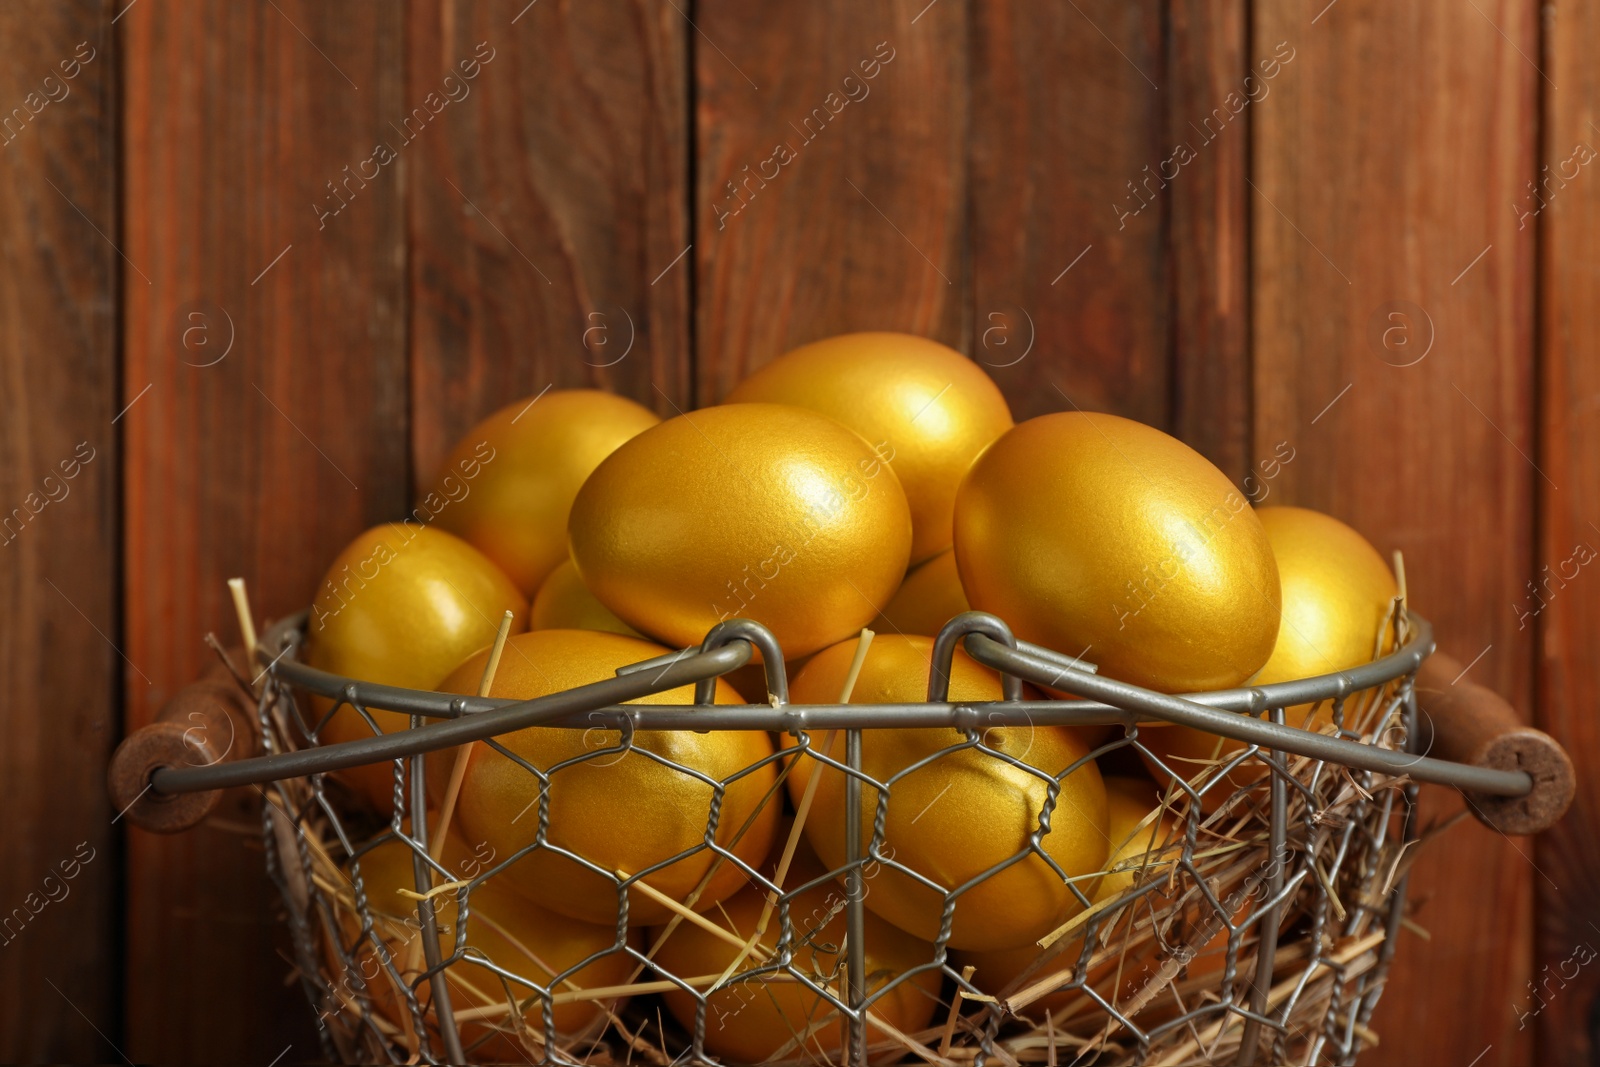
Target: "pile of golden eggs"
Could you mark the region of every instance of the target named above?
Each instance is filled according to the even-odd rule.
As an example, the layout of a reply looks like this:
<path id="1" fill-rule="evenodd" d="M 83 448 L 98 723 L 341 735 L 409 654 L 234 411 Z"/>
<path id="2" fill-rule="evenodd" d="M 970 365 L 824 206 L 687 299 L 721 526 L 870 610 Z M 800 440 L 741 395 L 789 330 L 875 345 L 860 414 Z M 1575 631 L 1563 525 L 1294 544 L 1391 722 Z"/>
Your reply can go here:
<path id="1" fill-rule="evenodd" d="M 933 637 L 950 617 L 970 608 L 997 614 L 1021 638 L 1097 664 L 1102 675 L 1175 694 L 1347 670 L 1381 652 L 1396 584 L 1381 556 L 1348 525 L 1308 509 L 1252 506 L 1223 473 L 1176 438 L 1126 418 L 1072 410 L 1015 423 L 998 388 L 972 361 L 936 342 L 901 334 L 864 332 L 811 343 L 760 368 L 721 404 L 663 420 L 639 404 L 596 390 L 553 390 L 505 406 L 460 439 L 406 521 L 369 529 L 340 553 L 318 591 L 308 624 L 309 664 L 345 676 L 408 688 L 477 693 L 501 618 L 514 620 L 488 695 L 525 700 L 614 676 L 618 668 L 698 643 L 722 619 L 753 618 L 774 633 L 787 659 L 795 703 L 907 703 L 925 699 Z M 627 944 L 674 978 L 710 983 L 774 958 L 782 923 L 744 867 L 775 878 L 796 812 L 804 808 L 803 841 L 784 869 L 796 965 L 839 993 L 842 892 L 825 875 L 844 866 L 844 774 L 813 754 L 774 758 L 788 742 L 760 731 L 641 731 L 625 746 L 613 730 L 533 728 L 475 745 L 461 758 L 450 838 L 481 869 L 498 869 L 471 897 L 469 956 L 446 972 L 463 987 L 456 1006 L 505 1000 L 501 979 L 474 957 L 563 989 L 624 987 L 652 977 Z M 1129 856 L 1172 843 L 1171 819 L 1152 816 L 1172 775 L 1202 774 L 1232 743 L 1180 727 L 1146 728 L 1140 737 L 1161 761 L 1099 768 L 1086 732 L 1050 726 L 991 729 L 975 749 L 952 729 L 866 730 L 862 770 L 890 788 L 880 852 L 866 873 L 866 950 L 872 986 L 934 962 L 940 929 L 981 988 L 1000 988 L 1047 936 L 1094 900 L 1126 890 Z M 731 984 L 709 997 L 704 1033 L 708 1052 L 749 1063 L 814 1040 L 837 1047 L 837 1018 L 804 982 Z M 908 1034 L 930 1024 L 940 993 L 939 970 L 930 966 L 874 1004 L 874 1016 Z M 409 851 L 399 858 L 368 854 L 363 880 L 375 911 L 412 910 Z M 957 650 L 949 699 L 965 703 L 1001 700 L 1000 677 Z M 345 786 L 381 813 L 393 808 L 395 769 L 387 763 L 342 773 Z M 759 666 L 716 682 L 717 703 L 767 702 Z M 563 1033 L 594 1023 L 608 1004 L 573 994 L 554 1010 Z M 323 744 L 371 736 L 367 717 L 345 705 L 322 728 Z M 429 756 L 429 803 L 441 803 L 458 753 Z M 697 999 L 681 987 L 664 994 L 666 1008 L 692 1029 Z M 863 788 L 864 830 L 870 839 L 879 791 Z M 1319 729 L 1321 710 L 1290 709 L 1292 725 Z M 407 729 L 406 716 L 371 710 L 378 729 Z M 693 704 L 689 686 L 638 702 Z M 1055 791 L 1040 849 L 1027 848 Z M 542 1008 L 534 1003 L 525 1022 L 542 1034 Z M 876 633 L 850 682 L 867 627 Z"/>

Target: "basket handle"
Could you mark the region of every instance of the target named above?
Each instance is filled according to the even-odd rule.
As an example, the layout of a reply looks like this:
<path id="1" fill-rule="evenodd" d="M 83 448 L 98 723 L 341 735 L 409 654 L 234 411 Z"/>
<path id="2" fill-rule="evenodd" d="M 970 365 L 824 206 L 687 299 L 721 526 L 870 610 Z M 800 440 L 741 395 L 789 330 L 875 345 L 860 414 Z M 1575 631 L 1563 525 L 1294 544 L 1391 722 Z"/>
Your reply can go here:
<path id="1" fill-rule="evenodd" d="M 1486 768 L 1525 771 L 1533 780 L 1533 789 L 1521 798 L 1462 792 L 1470 807 L 1482 824 L 1507 834 L 1530 834 L 1544 831 L 1561 818 L 1574 798 L 1576 783 L 1573 763 L 1559 742 L 1546 733 L 1521 723 L 1511 705 L 1491 689 L 1463 679 L 1464 669 L 1458 661 L 1438 651 L 1426 659 L 1417 672 L 1415 687 L 1419 708 L 1419 750 L 1435 757 Z"/>
<path id="2" fill-rule="evenodd" d="M 181 690 L 161 709 L 156 721 L 129 734 L 114 752 L 107 771 L 108 793 L 113 804 L 131 823 L 147 831 L 168 834 L 186 831 L 203 822 L 218 807 L 223 790 L 165 795 L 151 789 L 152 774 L 164 767 L 207 766 L 255 755 L 257 746 L 252 698 L 219 666 Z"/>

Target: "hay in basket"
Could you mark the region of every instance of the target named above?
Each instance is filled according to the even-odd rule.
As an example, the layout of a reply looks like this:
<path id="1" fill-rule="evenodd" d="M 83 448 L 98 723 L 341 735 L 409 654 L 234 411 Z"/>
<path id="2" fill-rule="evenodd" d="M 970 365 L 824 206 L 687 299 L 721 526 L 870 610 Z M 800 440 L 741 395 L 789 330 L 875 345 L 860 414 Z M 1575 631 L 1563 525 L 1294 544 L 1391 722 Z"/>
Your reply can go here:
<path id="1" fill-rule="evenodd" d="M 926 969 L 938 982 L 930 1024 L 906 1033 L 868 1007 L 863 1012 L 867 1058 L 873 1063 L 986 1064 L 1346 1063 L 1379 1038 L 1368 1028 L 1404 918 L 1403 886 L 1418 838 L 1411 781 L 1249 747 L 1225 753 L 1220 744 L 1213 759 L 1171 760 L 1161 807 L 1138 828 L 1139 854 L 1095 875 L 1119 876 L 1124 891 L 1086 907 L 1053 933 L 1003 982 L 933 945 Z M 430 881 L 398 901 L 372 899 L 359 861 L 385 842 L 427 855 L 411 832 L 403 767 L 396 762 L 396 812 L 389 822 L 362 810 L 331 776 L 288 779 L 267 785 L 263 822 L 269 870 L 282 893 L 301 983 L 315 1008 L 328 1056 L 344 1062 L 444 1062 L 448 1049 L 433 1001 L 432 973 L 443 968 L 463 1052 L 473 1062 L 602 1064 L 716 1062 L 697 1045 L 720 1019 L 713 1010 L 687 1028 L 663 1008 L 662 993 L 801 985 L 816 998 L 809 1023 L 790 1032 L 769 1063 L 851 1063 L 833 1003 L 848 1001 L 841 944 L 813 944 L 774 892 L 761 922 L 782 930 L 776 946 L 730 927 L 722 910 L 661 898 L 673 915 L 664 936 L 689 923 L 740 948 L 737 965 L 713 974 L 664 974 L 640 939 L 618 929 L 616 979 L 597 986 L 553 965 L 473 906 L 505 860 L 429 867 Z M 1413 679 L 1404 677 L 1318 708 L 1277 710 L 1273 717 L 1384 748 L 1403 748 Z M 260 693 L 259 724 L 270 752 L 314 745 L 315 725 L 286 684 L 269 676 Z M 1093 752 L 1097 760 L 1132 767 L 1157 759 L 1144 742 L 1161 726 L 1122 727 Z M 502 949 L 492 958 L 466 944 L 473 923 L 488 924 Z M 784 739 L 789 756 L 829 750 L 803 734 Z M 908 977 L 869 975 L 871 994 Z M 800 809 L 783 863 L 786 867 L 807 812 Z M 1397 603 L 1393 628 L 1402 640 L 1405 615 Z M 626 751 L 630 736 L 596 754 Z"/>

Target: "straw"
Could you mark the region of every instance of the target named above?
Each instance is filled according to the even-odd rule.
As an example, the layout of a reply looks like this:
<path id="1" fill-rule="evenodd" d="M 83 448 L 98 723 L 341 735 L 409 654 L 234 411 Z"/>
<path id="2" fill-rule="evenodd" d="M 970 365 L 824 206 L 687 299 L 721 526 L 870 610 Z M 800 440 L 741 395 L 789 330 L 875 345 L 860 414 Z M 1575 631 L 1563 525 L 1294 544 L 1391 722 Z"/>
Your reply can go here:
<path id="1" fill-rule="evenodd" d="M 257 636 L 244 578 L 235 576 L 227 581 L 244 646 L 246 661 L 246 670 L 250 674 L 252 687 L 259 683 L 260 677 L 257 662 Z"/>
<path id="2" fill-rule="evenodd" d="M 471 754 L 478 742 L 470 742 L 458 748 L 447 788 L 441 804 L 439 817 L 431 839 L 430 856 L 438 862 L 443 855 L 458 797 Z M 500 622 L 477 692 L 478 697 L 489 697 L 514 616 L 512 610 L 506 610 Z"/>
<path id="3" fill-rule="evenodd" d="M 1187 810 L 1187 794 L 1171 783 L 1162 789 L 1161 805 L 1142 820 L 1131 839 L 1157 846 L 1079 879 L 1122 870 L 1134 878 L 1130 892 L 1080 912 L 1044 938 L 1039 957 L 1003 989 L 976 972 L 984 993 L 949 998 L 929 1028 L 908 1034 L 885 1019 L 889 999 L 865 1016 L 875 1062 L 908 1058 L 948 1065 L 971 1063 L 988 1034 L 994 1063 L 1067 1063 L 1092 1059 L 1098 1064 L 1229 1062 L 1243 1040 L 1244 1018 L 1220 1011 L 1222 963 L 1210 942 L 1265 906 L 1264 868 L 1270 853 L 1267 776 L 1240 790 L 1217 784 L 1230 798 L 1210 814 Z M 1305 1061 L 1316 1052 L 1333 1059 L 1345 1033 L 1371 1044 L 1376 1038 L 1361 1021 L 1384 962 L 1388 891 L 1404 874 L 1419 852 L 1393 831 L 1403 808 L 1392 795 L 1407 779 L 1362 773 L 1280 753 L 1272 757 L 1298 782 L 1287 789 L 1292 876 L 1301 880 L 1279 909 L 1281 938 L 1268 971 L 1267 1013 L 1285 1029 L 1263 1029 L 1258 1062 Z M 544 996 L 557 1004 L 596 1002 L 605 1013 L 589 1036 L 556 1042 L 569 1062 L 670 1062 L 682 1036 L 648 1000 L 624 1009 L 613 1001 L 691 988 L 700 992 L 721 986 L 750 958 L 769 964 L 773 954 L 760 940 L 777 902 L 769 893 L 756 936 L 749 938 L 693 908 L 699 892 L 677 900 L 636 881 L 629 885 L 670 912 L 667 931 L 687 921 L 739 954 L 723 973 L 694 975 L 681 982 L 652 975 L 602 987 L 582 989 L 569 979 L 519 1000 L 489 981 L 465 984 L 451 968 L 451 986 L 474 992 L 457 1010 L 457 1018 L 478 1028 L 499 1022 L 512 1039 Z M 314 922 L 357 922 L 352 896 L 330 854 L 343 855 L 327 815 L 320 813 L 307 780 L 279 783 L 311 864 L 311 896 L 331 904 Z M 329 1024 L 336 1044 L 371 1059 L 416 1058 L 418 1039 L 408 1013 L 366 1026 L 357 1020 L 373 1008 L 360 999 Z M 1351 695 L 1345 728 L 1374 742 L 1401 707 L 1402 680 Z M 772 881 L 782 891 L 817 794 L 823 763 L 815 759 Z M 1247 1008 L 1260 942 L 1255 925 L 1240 929 L 1232 975 L 1232 1003 Z M 806 1036 L 831 1023 L 837 1014 L 819 1010 L 777 1057 L 781 1059 L 835 1060 Z M 1173 765 L 1176 772 L 1203 785 L 1228 761 L 1217 756 Z M 1155 827 L 1168 811 L 1190 821 L 1187 833 L 1165 844 Z M 863 633 L 841 701 L 849 702 L 871 637 Z M 1140 1029 L 1111 1025 L 1091 989 Z M 762 802 L 779 795 L 799 756 L 784 767 Z M 792 974 L 761 975 L 762 985 L 797 981 Z M 814 753 L 831 753 L 839 732 L 831 730 Z M 500 959 L 507 970 L 535 976 L 531 968 Z M 393 938 L 399 927 L 380 921 L 379 937 Z M 1097 930 L 1092 951 L 1084 950 L 1089 924 Z M 461 888 L 454 882 L 424 895 L 438 896 Z M 1320 943 L 1308 938 L 1314 921 L 1324 933 Z M 279 845 L 291 870 L 299 860 Z M 1194 950 L 1211 963 L 1192 967 Z M 345 994 L 330 990 L 329 1007 Z"/>
<path id="4" fill-rule="evenodd" d="M 943 1033 L 938 1050 L 940 1055 L 947 1057 L 950 1051 L 962 998 L 967 995 L 963 989 L 961 996 L 952 998 Z M 970 982 L 976 968 L 972 965 L 965 965 L 962 970 L 961 976 L 963 983 Z"/>

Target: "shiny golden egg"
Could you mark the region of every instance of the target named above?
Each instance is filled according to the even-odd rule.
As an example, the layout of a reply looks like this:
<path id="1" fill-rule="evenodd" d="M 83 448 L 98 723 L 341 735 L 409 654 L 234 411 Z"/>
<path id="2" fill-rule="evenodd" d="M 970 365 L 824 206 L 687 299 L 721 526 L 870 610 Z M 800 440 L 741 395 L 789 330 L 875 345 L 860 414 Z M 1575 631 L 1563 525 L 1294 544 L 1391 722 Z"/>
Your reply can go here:
<path id="1" fill-rule="evenodd" d="M 942 553 L 912 569 L 871 626 L 876 632 L 935 636 L 951 618 L 971 609 L 961 584 L 953 549 Z"/>
<path id="2" fill-rule="evenodd" d="M 1105 873 L 1089 896 L 1097 906 L 1163 877 L 1180 856 L 1183 839 L 1182 823 L 1169 812 L 1159 812 L 1160 796 L 1154 783 L 1144 778 L 1107 775 L 1104 780 L 1108 804 L 1107 832 L 1113 850 L 1104 863 Z M 1018 992 L 1063 971 L 1071 972 L 1083 951 L 1082 927 L 1063 944 L 1044 949 L 1034 944 L 988 952 L 963 952 L 955 954 L 956 967 L 975 966 L 972 982 L 989 995 Z M 1085 984 L 1110 1000 L 1125 1004 L 1155 972 L 1160 943 L 1149 939 L 1129 953 L 1107 952 L 1125 936 L 1134 914 L 1126 910 L 1120 918 L 1099 930 L 1094 953 L 1103 959 L 1088 969 Z M 1021 1008 L 1023 1014 L 1039 1019 L 1048 1009 L 1059 1022 L 1064 1010 L 1098 1011 L 1081 991 L 1051 992 Z M 1068 972 L 1059 981 L 1064 986 L 1073 979 Z M 1217 945 L 1207 945 L 1207 952 L 1214 954 Z M 1227 946 L 1225 929 L 1221 947 Z M 1199 965 L 1209 966 L 1210 956 Z"/>
<path id="3" fill-rule="evenodd" d="M 745 878 L 738 868 L 702 847 L 714 799 L 714 782 L 725 782 L 716 830 L 716 841 L 752 865 L 766 856 L 781 809 L 775 797 L 761 806 L 777 775 L 772 764 L 732 781 L 728 780 L 774 753 L 766 732 L 640 731 L 626 749 L 617 730 L 597 726 L 586 729 L 532 727 L 497 737 L 498 744 L 541 771 L 550 773 L 547 797 L 534 773 L 486 744 L 474 745 L 459 794 L 459 820 L 466 840 L 485 841 L 504 859 L 535 843 L 548 806 L 548 843 L 621 878 L 633 875 L 686 851 L 697 850 L 644 878 L 645 884 L 683 903 L 714 867 L 718 869 L 691 906 L 706 910 L 736 890 Z M 618 668 L 663 654 L 663 647 L 620 635 L 595 631 L 541 630 L 509 639 L 490 690 L 495 698 L 532 699 L 613 677 Z M 619 882 L 544 846 L 517 861 L 500 876 L 534 902 L 579 920 L 614 925 L 619 918 Z M 629 891 L 627 923 L 640 926 L 660 922 L 673 913 L 642 890 Z M 464 662 L 439 688 L 447 692 L 476 693 L 488 655 L 486 651 Z M 692 685 L 635 700 L 640 704 L 692 704 Z M 718 683 L 718 704 L 741 703 L 731 687 Z"/>
<path id="4" fill-rule="evenodd" d="M 1341 671 L 1367 662 L 1392 645 L 1388 625 L 1398 589 L 1390 568 L 1374 547 L 1358 531 L 1326 514 L 1300 507 L 1276 506 L 1257 510 L 1276 558 L 1282 591 L 1281 620 L 1272 654 L 1251 683 L 1260 685 Z"/>
<path id="5" fill-rule="evenodd" d="M 608 988 L 627 983 L 637 964 L 619 940 L 616 928 L 577 922 L 546 910 L 499 886 L 494 877 L 472 889 L 468 896 L 465 957 L 444 969 L 455 1012 L 488 1009 L 507 1003 L 503 978 L 485 964 L 486 960 L 550 989 L 552 978 L 598 953 L 608 952 L 556 984 L 555 993 Z M 411 847 L 391 840 L 362 853 L 358 864 L 367 900 L 376 920 L 374 931 L 403 980 L 411 983 L 426 969 L 415 900 L 398 891 L 415 891 Z M 460 1022 L 462 1040 L 482 1058 L 492 1051 L 497 1061 L 520 1062 L 527 1058 L 514 1019 L 489 1012 L 485 1018 Z M 376 1010 L 396 1026 L 406 1025 L 411 1010 L 397 990 L 375 947 L 368 941 L 358 945 L 357 964 Z M 615 998 L 570 1000 L 553 1006 L 554 1023 L 559 1034 L 576 1034 L 619 1003 Z M 459 914 L 457 892 L 447 890 L 433 899 L 442 954 L 453 955 Z M 529 986 L 512 983 L 516 998 L 530 998 L 521 1020 L 537 1042 L 545 1036 L 542 998 Z M 432 986 L 425 981 L 415 990 L 431 1026 Z M 637 948 L 641 938 L 631 931 L 627 944 Z M 445 864 L 454 873 L 458 868 L 447 855 Z"/>
<path id="6" fill-rule="evenodd" d="M 1103 674 L 1167 693 L 1231 687 L 1252 676 L 1268 659 L 1277 632 L 1281 600 L 1276 569 L 1264 529 L 1248 503 L 1213 465 L 1180 441 L 1141 423 L 1105 414 L 1074 412 L 1040 416 L 1016 426 L 978 458 L 957 495 L 954 548 L 964 589 L 974 607 L 1005 618 L 1019 637 L 1098 664 Z"/>
<path id="7" fill-rule="evenodd" d="M 1049 781 L 1082 759 L 1085 763 L 1063 779 L 1041 847 L 1069 878 L 1085 877 L 1099 872 L 1108 850 L 1105 789 L 1086 746 L 1068 729 L 1027 726 L 991 726 L 978 736 L 984 752 L 952 728 L 868 730 L 862 734 L 862 771 L 879 783 L 905 772 L 890 788 L 882 855 L 951 891 L 1027 850 L 1046 803 Z M 1076 895 L 1043 858 L 1032 853 L 957 896 L 949 945 L 977 949 L 1013 947 L 1041 937 L 1082 909 Z M 924 701 L 934 642 L 921 636 L 879 635 L 871 644 L 850 701 L 861 705 Z M 820 859 L 832 869 L 845 865 L 845 775 L 817 760 L 801 757 L 785 782 L 797 806 L 816 767 L 822 767 L 805 832 Z M 873 880 L 865 906 L 902 929 L 930 941 L 938 935 L 945 895 L 884 863 Z M 849 640 L 821 652 L 804 667 L 790 690 L 794 703 L 838 702 L 858 642 Z M 957 649 L 950 669 L 950 700 L 957 702 L 999 701 L 1002 695 L 999 677 Z M 870 842 L 879 790 L 870 784 L 862 789 L 863 841 Z M 837 735 L 828 755 L 844 760 L 844 738 Z M 917 770 L 912 765 L 944 752 Z"/>
<path id="8" fill-rule="evenodd" d="M 708 997 L 705 1010 L 705 1050 L 727 1063 L 758 1064 L 777 1054 L 787 1061 L 803 1059 L 808 1050 L 840 1048 L 842 1026 L 838 1012 L 822 996 L 786 973 L 785 979 L 736 981 Z M 792 968 L 842 1001 L 849 998 L 843 988 L 847 918 L 845 887 L 830 881 L 796 892 L 797 888 L 828 873 L 803 844 L 796 851 L 783 885 L 792 894 L 788 906 Z M 653 932 L 657 968 L 684 979 L 723 975 L 742 953 L 730 939 L 748 940 L 757 932 L 767 900 L 766 891 L 753 882 L 707 916 L 730 936 L 723 939 L 689 922 Z M 875 993 L 891 980 L 934 961 L 934 947 L 867 912 L 863 940 L 868 994 Z M 931 968 L 895 986 L 871 1006 L 872 1017 L 904 1033 L 915 1033 L 929 1024 L 939 1003 L 941 972 Z M 783 929 L 780 911 L 773 906 L 755 952 L 741 963 L 734 975 L 771 963 Z M 668 1008 L 687 1030 L 694 1032 L 697 1000 L 689 994 L 678 989 L 662 994 Z M 761 872 L 770 879 L 788 834 L 779 832 L 772 859 Z M 886 1032 L 868 1021 L 868 1043 L 883 1041 Z"/>
<path id="9" fill-rule="evenodd" d="M 413 513 L 421 521 L 429 521 L 470 541 L 502 567 L 531 599 L 549 574 L 567 558 L 567 522 L 573 499 L 589 474 L 621 444 L 660 421 L 652 411 L 630 400 L 600 390 L 554 390 L 507 405 L 470 429 L 451 450 Z"/>
<path id="10" fill-rule="evenodd" d="M 597 468 L 577 496 L 570 521 L 571 549 L 580 575 L 597 598 L 632 627 L 676 647 L 700 644 L 710 628 L 726 618 L 745 617 L 764 623 L 777 636 L 786 657 L 799 658 L 858 631 L 891 596 L 905 570 L 911 538 L 910 513 L 896 475 L 858 435 L 833 420 L 802 408 L 765 404 L 732 404 L 686 414 L 646 431 L 624 445 Z"/>
<path id="11" fill-rule="evenodd" d="M 1089 895 L 1093 903 L 1111 899 L 1159 876 L 1179 856 L 1182 839 L 1181 825 L 1170 811 L 1156 811 L 1161 805 L 1161 796 L 1155 784 L 1147 778 L 1109 775 L 1104 778 L 1108 807 L 1107 832 L 1111 850 L 1105 864 L 1106 873 Z"/>
<path id="12" fill-rule="evenodd" d="M 307 625 L 307 661 L 310 666 L 353 679 L 406 688 L 432 690 L 470 654 L 492 643 L 505 610 L 513 611 L 513 632 L 520 631 L 526 623 L 527 602 L 512 581 L 480 551 L 461 539 L 436 528 L 405 523 L 380 525 L 360 534 L 335 559 L 318 590 Z M 337 773 L 381 812 L 392 809 L 394 786 L 393 763 L 359 766 Z M 371 726 L 347 704 L 334 715 L 321 734 L 322 743 L 336 743 L 374 736 Z M 410 716 L 369 708 L 373 719 L 384 732 L 409 728 Z M 314 703 L 319 718 L 333 705 L 320 697 Z"/>
<path id="13" fill-rule="evenodd" d="M 1364 664 L 1393 646 L 1390 618 L 1398 588 L 1390 569 L 1378 552 L 1354 529 L 1328 515 L 1300 507 L 1274 506 L 1257 511 L 1275 556 L 1282 590 L 1281 622 L 1271 656 L 1250 683 L 1262 685 L 1337 672 Z M 1189 728 L 1174 726 L 1143 731 L 1141 737 L 1151 753 L 1175 774 L 1192 781 L 1201 773 L 1210 782 L 1209 764 L 1234 757 L 1246 744 Z M 1215 810 L 1234 790 L 1263 778 L 1266 770 L 1254 759 L 1235 768 L 1202 797 L 1207 811 Z M 1285 708 L 1285 723 L 1318 731 L 1333 721 L 1330 703 Z M 1167 776 L 1149 758 L 1145 762 L 1160 780 Z"/>
<path id="14" fill-rule="evenodd" d="M 567 629 L 607 631 L 635 637 L 643 637 L 596 599 L 584 584 L 573 562 L 569 558 L 553 570 L 541 586 L 530 607 L 529 630 Z"/>
<path id="15" fill-rule="evenodd" d="M 791 404 L 824 413 L 860 434 L 895 469 L 909 501 L 913 523 L 912 562 L 924 560 L 952 545 L 952 513 L 957 486 L 979 452 L 1014 424 L 1000 389 L 976 364 L 955 350 L 926 338 L 894 332 L 860 332 L 832 337 L 799 347 L 756 371 L 729 394 L 728 401 Z"/>

